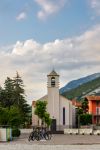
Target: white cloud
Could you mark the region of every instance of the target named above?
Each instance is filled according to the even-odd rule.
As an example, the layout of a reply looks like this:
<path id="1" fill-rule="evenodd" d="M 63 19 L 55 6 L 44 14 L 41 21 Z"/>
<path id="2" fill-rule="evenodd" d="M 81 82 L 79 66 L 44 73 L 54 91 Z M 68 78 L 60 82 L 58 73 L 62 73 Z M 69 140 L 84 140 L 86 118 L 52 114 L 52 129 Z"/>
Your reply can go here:
<path id="1" fill-rule="evenodd" d="M 54 65 L 55 69 L 61 76 L 60 80 L 61 86 L 65 84 L 67 82 L 71 80 L 97 72 L 100 72 L 100 25 L 98 25 L 91 29 L 91 30 L 87 31 L 81 35 L 76 37 L 63 39 L 64 40 L 56 39 L 55 41 L 47 43 L 42 44 L 32 39 L 24 41 L 24 42 L 20 41 L 16 42 L 13 46 L 12 50 L 6 51 L 5 50 L 4 46 L 3 48 L 3 52 L 1 48 L 0 55 L 0 65 L 1 63 L 0 72 L 0 77 L 1 75 L 0 83 L 2 84 L 6 78 L 8 76 L 12 77 L 15 76 L 16 71 L 18 71 L 24 81 L 26 92 L 27 90 L 28 99 L 31 104 L 31 100 L 39 98 L 39 97 L 44 95 L 46 92 L 47 78 L 46 76 L 52 69 Z"/>
<path id="2" fill-rule="evenodd" d="M 90 5 L 93 10 L 94 10 L 95 14 L 100 16 L 100 0 L 89 0 Z"/>
<path id="3" fill-rule="evenodd" d="M 33 50 L 38 50 L 40 46 L 40 44 L 38 44 L 35 40 L 34 42 L 31 38 L 30 40 L 27 40 L 24 42 L 17 41 L 15 45 L 14 46 L 13 53 L 12 51 L 13 54 L 22 55 L 29 53 L 33 53 L 35 51 Z"/>
<path id="4" fill-rule="evenodd" d="M 26 19 L 27 15 L 25 12 L 21 12 L 16 18 L 16 20 L 20 21 Z"/>
<path id="5" fill-rule="evenodd" d="M 38 18 L 41 19 L 45 19 L 50 15 L 54 14 L 60 10 L 61 9 L 62 9 L 66 2 L 67 1 L 69 0 L 35 0 L 38 5 L 39 5 L 41 9 L 40 10 L 37 14 Z"/>

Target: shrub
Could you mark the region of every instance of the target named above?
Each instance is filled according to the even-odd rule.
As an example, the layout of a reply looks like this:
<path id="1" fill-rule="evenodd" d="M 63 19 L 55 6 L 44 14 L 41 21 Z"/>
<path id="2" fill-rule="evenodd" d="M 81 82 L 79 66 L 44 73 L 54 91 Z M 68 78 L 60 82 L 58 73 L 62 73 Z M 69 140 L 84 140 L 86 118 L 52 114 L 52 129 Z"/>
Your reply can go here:
<path id="1" fill-rule="evenodd" d="M 85 125 L 92 124 L 92 115 L 90 114 L 81 114 L 80 117 L 80 123 L 81 125 Z"/>
<path id="2" fill-rule="evenodd" d="M 19 137 L 20 135 L 20 130 L 17 128 L 13 128 L 12 131 L 12 137 Z"/>

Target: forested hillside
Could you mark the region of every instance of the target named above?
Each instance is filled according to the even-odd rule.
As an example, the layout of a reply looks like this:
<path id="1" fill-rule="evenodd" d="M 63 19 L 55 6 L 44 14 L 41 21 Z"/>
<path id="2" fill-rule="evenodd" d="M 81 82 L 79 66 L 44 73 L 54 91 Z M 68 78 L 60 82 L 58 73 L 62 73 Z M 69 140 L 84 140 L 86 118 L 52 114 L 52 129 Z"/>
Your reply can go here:
<path id="1" fill-rule="evenodd" d="M 85 96 L 90 94 L 93 95 L 93 94 L 96 95 L 100 95 L 100 77 L 98 78 L 97 78 L 93 80 L 88 82 L 81 85 L 76 88 L 70 90 L 62 93 L 62 95 L 68 98 L 68 99 L 72 99 L 76 98 L 77 100 L 81 100 L 81 98 Z"/>

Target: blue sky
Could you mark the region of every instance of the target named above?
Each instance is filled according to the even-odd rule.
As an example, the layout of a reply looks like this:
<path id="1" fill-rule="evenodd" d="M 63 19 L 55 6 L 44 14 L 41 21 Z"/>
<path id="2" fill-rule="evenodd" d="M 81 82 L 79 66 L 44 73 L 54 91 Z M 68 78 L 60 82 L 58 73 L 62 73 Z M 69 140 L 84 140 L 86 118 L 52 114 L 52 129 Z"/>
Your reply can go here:
<path id="1" fill-rule="evenodd" d="M 38 41 L 39 42 L 43 43 L 55 40 L 57 38 L 64 39 L 62 38 L 70 37 L 74 36 L 83 32 L 90 27 L 98 22 L 97 18 L 95 18 L 95 20 L 90 19 L 95 15 L 95 11 L 93 15 L 93 10 L 90 5 L 92 4 L 88 2 L 90 1 L 88 0 L 69 0 L 71 1 L 65 0 L 40 0 L 40 4 L 41 3 L 48 1 L 52 3 L 52 5 L 58 5 L 58 10 L 56 10 L 50 14 L 46 12 L 45 13 L 44 18 L 42 17 L 39 18 L 36 14 L 40 12 L 38 11 L 43 11 L 43 7 L 42 6 L 38 4 L 38 0 L 20 0 L 3 0 L 0 5 L 0 34 L 2 37 L 0 41 L 0 45 L 11 44 L 19 40 L 33 39 Z M 64 4 L 62 4 L 61 8 L 60 7 L 61 4 L 55 4 L 59 2 Z M 46 4 L 44 5 L 48 5 L 50 4 Z M 52 8 L 55 9 L 57 8 Z"/>
<path id="2" fill-rule="evenodd" d="M 60 86 L 64 85 L 70 81 L 92 73 L 99 72 L 100 68 L 100 41 L 100 0 L 2 0 L 0 3 L 0 62 L 1 66 L 0 69 L 1 83 L 2 85 L 7 76 L 13 77 L 17 70 L 25 82 L 26 92 L 28 96 L 28 101 L 30 104 L 32 99 L 36 99 L 42 96 L 46 93 L 46 75 L 51 71 L 54 66 L 57 71 L 61 76 L 60 80 Z"/>

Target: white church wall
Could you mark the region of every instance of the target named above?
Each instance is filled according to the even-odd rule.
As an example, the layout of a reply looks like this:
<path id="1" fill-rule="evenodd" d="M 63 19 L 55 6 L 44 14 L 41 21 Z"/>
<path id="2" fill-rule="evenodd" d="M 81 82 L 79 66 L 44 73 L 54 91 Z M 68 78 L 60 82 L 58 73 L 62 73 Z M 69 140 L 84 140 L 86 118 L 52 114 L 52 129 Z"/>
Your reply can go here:
<path id="1" fill-rule="evenodd" d="M 73 125 L 72 121 L 73 115 L 73 106 L 71 101 L 69 100 L 68 99 L 69 103 L 69 127 L 72 127 Z"/>
<path id="2" fill-rule="evenodd" d="M 32 126 L 34 126 L 38 125 L 38 117 L 34 114 L 34 110 L 35 110 L 34 106 L 32 106 Z"/>
<path id="3" fill-rule="evenodd" d="M 65 125 L 64 126 L 68 127 L 71 126 L 72 126 L 72 103 L 68 100 L 62 96 L 60 96 L 60 125 L 63 125 L 63 107 L 65 108 Z"/>
<path id="4" fill-rule="evenodd" d="M 72 124 L 75 129 L 76 126 L 76 108 L 73 104 L 72 109 Z"/>
<path id="5" fill-rule="evenodd" d="M 56 119 L 56 122 L 58 126 L 59 124 L 59 89 L 54 87 L 55 88 L 48 88 L 48 102 L 47 109 L 50 114 L 50 116 L 52 119 Z"/>

